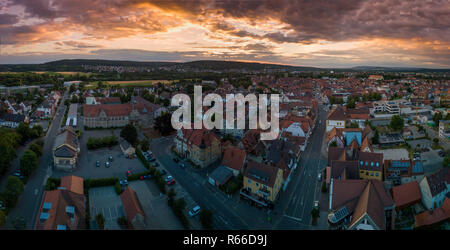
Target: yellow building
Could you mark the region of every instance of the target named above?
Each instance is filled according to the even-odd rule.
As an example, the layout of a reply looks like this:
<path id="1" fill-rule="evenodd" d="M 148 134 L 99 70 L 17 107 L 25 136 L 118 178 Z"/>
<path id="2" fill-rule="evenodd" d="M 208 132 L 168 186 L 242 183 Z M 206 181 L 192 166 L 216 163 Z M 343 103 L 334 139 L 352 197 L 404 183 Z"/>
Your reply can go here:
<path id="1" fill-rule="evenodd" d="M 279 192 L 282 186 L 283 178 L 283 171 L 279 168 L 252 161 L 250 161 L 247 166 L 246 170 L 244 174 L 243 187 L 243 193 L 240 194 L 247 195 L 250 199 L 253 195 L 253 198 L 261 198 L 266 201 L 274 202 L 278 197 Z"/>
<path id="2" fill-rule="evenodd" d="M 379 153 L 363 152 L 358 152 L 359 170 L 359 174 L 361 179 L 375 179 L 381 181 L 383 180 L 383 154 Z"/>
<path id="3" fill-rule="evenodd" d="M 80 152 L 80 149 L 77 135 L 71 126 L 67 126 L 61 133 L 56 136 L 53 151 L 53 155 L 55 167 L 59 169 L 68 171 L 73 170 L 76 166 L 78 156 Z"/>
<path id="4" fill-rule="evenodd" d="M 221 156 L 221 144 L 220 140 L 213 131 L 205 129 L 181 129 L 177 132 L 177 136 L 174 138 L 175 146 L 175 151 L 180 155 L 190 160 L 195 164 L 203 168 L 209 165 L 218 160 Z"/>

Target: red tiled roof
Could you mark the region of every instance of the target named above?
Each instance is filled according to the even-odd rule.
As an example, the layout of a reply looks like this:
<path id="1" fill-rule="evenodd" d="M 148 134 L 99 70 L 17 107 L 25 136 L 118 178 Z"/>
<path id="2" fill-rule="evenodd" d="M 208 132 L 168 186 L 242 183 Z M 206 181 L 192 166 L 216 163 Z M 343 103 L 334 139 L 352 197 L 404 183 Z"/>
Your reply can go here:
<path id="1" fill-rule="evenodd" d="M 83 116 L 88 117 L 98 117 L 101 111 L 103 110 L 106 114 L 108 117 L 115 116 L 128 116 L 132 110 L 132 105 L 128 103 L 124 103 L 126 104 L 108 104 L 94 105 L 90 105 L 84 104 L 83 107 Z"/>
<path id="2" fill-rule="evenodd" d="M 65 189 L 73 192 L 79 194 L 84 194 L 83 189 L 83 178 L 76 176 L 72 175 L 70 176 L 65 176 L 61 178 L 61 182 L 60 186 L 65 188 Z"/>
<path id="3" fill-rule="evenodd" d="M 221 165 L 237 170 L 241 170 L 243 168 L 246 156 L 246 152 L 244 150 L 234 147 L 232 147 L 225 150 L 223 158 Z"/>
<path id="4" fill-rule="evenodd" d="M 415 216 L 415 228 L 429 226 L 445 221 L 450 219 L 450 199 L 446 197 L 441 207 L 438 208 L 431 212 L 432 211 L 426 211 L 422 213 Z"/>
<path id="5" fill-rule="evenodd" d="M 421 194 L 418 182 L 417 181 L 413 181 L 413 182 L 408 183 L 397 186 L 394 186 L 391 191 L 396 208 L 396 210 L 399 210 L 404 208 L 413 204 L 421 201 Z"/>
<path id="6" fill-rule="evenodd" d="M 133 220 L 137 214 L 141 214 L 142 216 L 146 216 L 145 215 L 141 206 L 138 198 L 135 191 L 128 186 L 123 192 L 120 196 L 122 201 L 126 216 L 130 224 Z"/>

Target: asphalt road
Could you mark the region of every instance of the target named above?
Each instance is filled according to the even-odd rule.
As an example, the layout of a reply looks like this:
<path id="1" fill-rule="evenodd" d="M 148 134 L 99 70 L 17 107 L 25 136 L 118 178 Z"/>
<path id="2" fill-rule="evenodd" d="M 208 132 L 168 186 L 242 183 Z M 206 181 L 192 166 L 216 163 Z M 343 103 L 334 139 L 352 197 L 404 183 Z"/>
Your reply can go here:
<path id="1" fill-rule="evenodd" d="M 319 112 L 315 127 L 307 147 L 300 157 L 299 165 L 287 188 L 281 195 L 278 206 L 283 216 L 276 221 L 274 229 L 309 229 L 311 224 L 311 215 L 310 215 L 314 200 L 319 200 L 320 190 L 321 188 L 320 183 L 317 179 L 318 173 L 322 171 L 326 166 L 326 157 L 322 155 L 322 148 L 323 138 L 325 131 L 325 121 L 327 113 L 323 109 L 324 106 L 319 105 Z"/>
<path id="2" fill-rule="evenodd" d="M 214 192 L 208 188 L 209 183 L 205 181 L 195 177 L 191 174 L 186 172 L 191 170 L 180 168 L 172 159 L 172 155 L 169 147 L 173 144 L 173 138 L 169 137 L 157 139 L 152 141 L 150 145 L 151 150 L 162 166 L 168 171 L 168 175 L 172 175 L 176 182 L 176 185 L 180 185 L 184 188 L 200 207 L 212 210 L 214 215 L 214 228 L 219 229 L 250 229 L 247 223 L 231 208 L 228 207 L 223 203 L 227 201 L 223 199 L 222 195 Z"/>
<path id="3" fill-rule="evenodd" d="M 66 91 L 62 100 L 61 100 L 55 116 L 47 133 L 44 139 L 45 142 L 43 150 L 43 154 L 39 160 L 38 167 L 33 175 L 29 179 L 25 187 L 24 193 L 20 196 L 17 204 L 14 209 L 9 212 L 5 226 L 8 229 L 16 229 L 14 221 L 20 217 L 24 217 L 25 229 L 34 229 L 34 224 L 45 189 L 45 183 L 48 177 L 51 176 L 52 169 L 49 165 L 52 161 L 53 163 L 52 150 L 55 138 L 59 131 L 62 118 L 63 118 L 65 109 L 64 102 L 67 96 L 67 91 Z"/>
<path id="4" fill-rule="evenodd" d="M 177 183 L 176 185 L 181 185 L 201 207 L 207 208 L 213 210 L 214 216 L 214 225 L 216 229 L 305 229 L 309 228 L 311 218 L 310 213 L 313 205 L 313 201 L 319 199 L 320 189 L 320 182 L 317 181 L 317 176 L 320 170 L 326 167 L 326 158 L 321 153 L 323 138 L 325 130 L 325 121 L 327 113 L 323 110 L 323 106 L 320 105 L 316 127 L 313 132 L 306 150 L 302 154 L 300 158 L 300 165 L 297 169 L 286 190 L 282 192 L 279 201 L 271 215 L 272 223 L 264 223 L 268 215 L 262 212 L 256 213 L 251 213 L 252 206 L 245 204 L 238 204 L 233 200 L 227 200 L 221 192 L 214 189 L 207 181 L 205 177 L 201 177 L 188 168 L 182 170 L 172 159 L 173 155 L 169 149 L 173 144 L 173 138 L 169 137 L 152 140 L 150 147 L 155 156 L 164 168 L 173 176 Z"/>

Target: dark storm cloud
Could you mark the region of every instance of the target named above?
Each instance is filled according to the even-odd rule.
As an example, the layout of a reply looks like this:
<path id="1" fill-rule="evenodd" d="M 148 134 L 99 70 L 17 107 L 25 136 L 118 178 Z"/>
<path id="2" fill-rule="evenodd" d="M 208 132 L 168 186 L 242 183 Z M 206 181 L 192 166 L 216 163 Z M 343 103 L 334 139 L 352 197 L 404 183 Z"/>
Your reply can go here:
<path id="1" fill-rule="evenodd" d="M 132 21 L 124 17 L 129 13 L 133 13 L 140 4 L 146 3 L 166 11 L 173 11 L 197 17 L 201 17 L 208 13 L 230 18 L 246 19 L 250 22 L 257 23 L 262 20 L 274 19 L 282 22 L 289 26 L 294 32 L 288 36 L 284 35 L 276 30 L 270 31 L 264 36 L 259 36 L 246 31 L 240 30 L 227 23 L 219 22 L 212 26 L 212 29 L 227 31 L 236 36 L 262 37 L 272 41 L 298 43 L 307 42 L 317 39 L 336 41 L 354 39 L 365 37 L 386 37 L 405 38 L 418 37 L 450 41 L 450 3 L 446 0 L 435 0 L 431 1 L 415 0 L 408 1 L 394 0 L 336 0 L 332 1 L 324 0 L 241 0 L 200 0 L 196 1 L 190 0 L 128 0 L 99 0 L 95 1 L 87 0 L 60 0 L 56 1 L 46 0 L 9 0 L 9 6 L 16 5 L 24 6 L 26 13 L 30 16 L 46 19 L 65 17 L 76 23 L 101 30 L 118 25 L 124 28 L 136 28 L 142 31 L 152 32 L 164 30 L 164 24 L 150 22 L 146 23 L 144 19 L 136 21 Z"/>
<path id="2" fill-rule="evenodd" d="M 0 14 L 0 26 L 5 25 L 11 25 L 17 23 L 19 19 L 16 15 L 6 14 Z"/>

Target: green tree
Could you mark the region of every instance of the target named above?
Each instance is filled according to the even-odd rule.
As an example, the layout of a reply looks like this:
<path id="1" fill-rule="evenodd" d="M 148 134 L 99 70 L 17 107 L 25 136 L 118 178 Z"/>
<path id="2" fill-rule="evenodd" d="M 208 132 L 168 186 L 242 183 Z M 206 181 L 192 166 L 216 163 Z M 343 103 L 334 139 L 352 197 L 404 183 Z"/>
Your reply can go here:
<path id="1" fill-rule="evenodd" d="M 163 114 L 155 119 L 154 128 L 159 131 L 162 135 L 167 135 L 174 131 L 174 130 L 171 123 L 171 114 L 167 112 Z"/>
<path id="2" fill-rule="evenodd" d="M 436 112 L 433 116 L 432 118 L 433 122 L 437 125 L 439 125 L 439 121 L 443 119 L 443 116 L 441 112 Z"/>
<path id="3" fill-rule="evenodd" d="M 447 157 L 444 157 L 443 163 L 443 167 L 448 168 L 450 167 L 450 156 L 445 156 Z"/>
<path id="4" fill-rule="evenodd" d="M 24 176 L 29 177 L 35 170 L 37 168 L 38 158 L 35 152 L 31 151 L 32 150 L 27 149 L 24 153 L 22 157 L 20 159 L 20 169 Z"/>
<path id="5" fill-rule="evenodd" d="M 121 227 L 126 229 L 128 226 L 128 222 L 126 218 L 127 217 L 122 216 L 118 218 L 117 221 L 117 222 Z"/>
<path id="6" fill-rule="evenodd" d="M 42 156 L 42 150 L 43 150 L 41 146 L 36 143 L 31 143 L 29 147 L 30 150 L 34 152 L 37 156 L 38 157 Z"/>
<path id="7" fill-rule="evenodd" d="M 13 176 L 9 176 L 7 182 L 4 193 L 3 193 L 7 209 L 8 208 L 13 208 L 15 205 L 19 196 L 23 193 L 24 189 L 24 183 L 17 177 Z"/>
<path id="8" fill-rule="evenodd" d="M 372 139 L 372 144 L 378 144 L 379 142 L 379 134 L 378 130 L 375 130 L 375 133 L 373 138 Z"/>
<path id="9" fill-rule="evenodd" d="M 138 135 L 137 132 L 136 128 L 131 124 L 127 124 L 121 131 L 120 136 L 124 138 L 126 140 L 131 144 L 134 145 L 136 144 Z"/>
<path id="10" fill-rule="evenodd" d="M 320 215 L 320 213 L 319 209 L 315 208 L 314 207 L 311 211 L 311 214 L 314 225 L 317 219 Z"/>
<path id="11" fill-rule="evenodd" d="M 104 225 L 105 219 L 102 213 L 99 213 L 95 218 L 98 225 L 99 229 L 103 229 L 102 230 L 104 229 Z"/>
<path id="12" fill-rule="evenodd" d="M 172 188 L 170 188 L 167 194 L 168 198 L 169 198 L 168 200 L 168 204 L 171 208 L 173 206 L 175 195 L 176 197 L 176 193 L 174 189 Z"/>
<path id="13" fill-rule="evenodd" d="M 1 227 L 5 224 L 6 220 L 6 213 L 5 215 L 4 211 L 0 210 L 0 227 Z"/>
<path id="14" fill-rule="evenodd" d="M 199 214 L 199 218 L 202 225 L 205 229 L 212 229 L 213 220 L 212 211 L 208 210 L 202 210 Z"/>
<path id="15" fill-rule="evenodd" d="M 28 124 L 23 122 L 21 123 L 20 123 L 16 130 L 16 132 L 20 134 L 22 139 L 22 143 L 23 143 L 29 139 L 30 133 L 30 128 Z"/>
<path id="16" fill-rule="evenodd" d="M 144 151 L 144 152 L 149 150 L 149 146 L 150 144 L 148 139 L 146 138 L 144 138 L 141 142 L 141 150 Z"/>
<path id="17" fill-rule="evenodd" d="M 404 121 L 402 117 L 398 115 L 396 115 L 392 116 L 392 117 L 389 125 L 391 129 L 395 131 L 399 131 L 403 129 L 404 125 Z"/>

